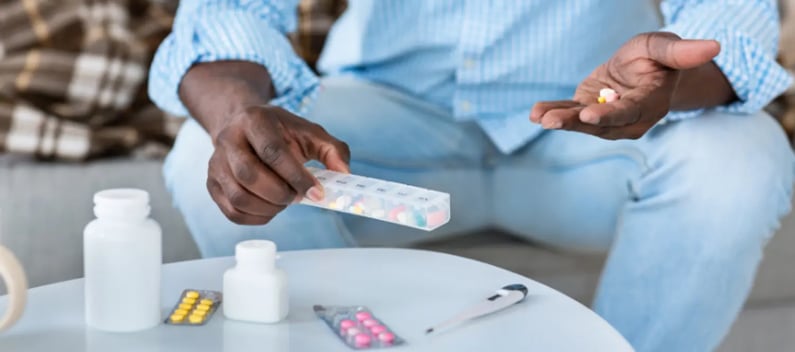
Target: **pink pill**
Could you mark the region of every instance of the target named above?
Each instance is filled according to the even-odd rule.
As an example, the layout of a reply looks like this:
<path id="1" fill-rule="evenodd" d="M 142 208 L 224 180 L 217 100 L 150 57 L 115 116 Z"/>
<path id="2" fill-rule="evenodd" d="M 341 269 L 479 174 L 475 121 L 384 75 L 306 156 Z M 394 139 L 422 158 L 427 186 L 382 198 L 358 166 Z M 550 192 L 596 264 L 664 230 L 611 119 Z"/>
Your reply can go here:
<path id="1" fill-rule="evenodd" d="M 393 333 L 389 332 L 383 332 L 379 334 L 378 335 L 378 339 L 381 341 L 389 343 L 393 342 L 395 338 L 395 336 Z"/>
<path id="2" fill-rule="evenodd" d="M 371 319 L 367 319 L 363 321 L 362 322 L 362 323 L 364 326 L 369 328 L 370 327 L 374 326 L 379 325 L 379 322 L 377 320 Z"/>
<path id="3" fill-rule="evenodd" d="M 386 332 L 387 330 L 385 326 L 381 325 L 375 325 L 369 328 L 372 334 L 377 335 L 383 332 Z"/>
<path id="4" fill-rule="evenodd" d="M 366 320 L 372 318 L 372 316 L 370 313 L 363 311 L 355 314 L 356 319 L 360 321 Z"/>
<path id="5" fill-rule="evenodd" d="M 366 346 L 370 344 L 371 342 L 371 337 L 368 335 L 361 333 L 357 334 L 354 338 L 354 343 L 358 346 Z"/>
<path id="6" fill-rule="evenodd" d="M 605 96 L 605 100 L 607 103 L 616 101 L 617 99 L 618 101 L 619 95 L 616 93 L 611 93 Z"/>
<path id="7" fill-rule="evenodd" d="M 356 325 L 356 324 L 354 321 L 347 319 L 340 321 L 340 327 L 343 329 L 348 329 Z"/>
<path id="8" fill-rule="evenodd" d="M 358 328 L 354 327 L 347 329 L 347 335 L 350 336 L 354 336 L 358 334 L 361 334 L 362 332 L 363 331 Z"/>
<path id="9" fill-rule="evenodd" d="M 439 210 L 432 212 L 427 215 L 427 220 L 428 226 L 433 227 L 437 226 L 443 223 L 447 220 L 448 216 L 447 212 L 442 210 Z"/>

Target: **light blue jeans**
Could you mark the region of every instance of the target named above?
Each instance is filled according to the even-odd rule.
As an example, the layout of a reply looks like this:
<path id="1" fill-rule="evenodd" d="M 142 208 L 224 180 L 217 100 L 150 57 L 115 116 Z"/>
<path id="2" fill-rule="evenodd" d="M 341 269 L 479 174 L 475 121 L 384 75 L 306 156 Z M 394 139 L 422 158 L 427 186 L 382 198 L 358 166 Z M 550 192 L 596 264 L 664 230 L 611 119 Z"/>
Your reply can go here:
<path id="1" fill-rule="evenodd" d="M 747 117 L 713 113 L 695 119 L 658 126 L 638 141 L 608 141 L 573 132 L 549 131 L 513 155 L 501 155 L 475 124 L 454 122 L 446 111 L 385 87 L 346 78 L 329 78 L 310 118 L 351 146 L 353 173 L 441 190 L 452 194 L 452 218 L 450 224 L 430 233 L 300 205 L 290 207 L 265 226 L 239 226 L 228 221 L 210 198 L 205 185 L 208 161 L 213 149 L 209 136 L 192 120 L 183 127 L 165 166 L 164 174 L 177 206 L 181 211 L 204 257 L 232 255 L 237 241 L 254 238 L 275 240 L 281 250 L 368 245 L 401 245 L 420 240 L 449 236 L 486 228 L 498 228 L 527 239 L 568 249 L 610 252 L 593 306 L 595 311 L 617 328 L 639 351 L 707 351 L 715 348 L 731 326 L 750 290 L 764 247 L 779 225 L 779 219 L 789 211 L 795 163 L 784 134 L 773 119 L 761 112 Z"/>

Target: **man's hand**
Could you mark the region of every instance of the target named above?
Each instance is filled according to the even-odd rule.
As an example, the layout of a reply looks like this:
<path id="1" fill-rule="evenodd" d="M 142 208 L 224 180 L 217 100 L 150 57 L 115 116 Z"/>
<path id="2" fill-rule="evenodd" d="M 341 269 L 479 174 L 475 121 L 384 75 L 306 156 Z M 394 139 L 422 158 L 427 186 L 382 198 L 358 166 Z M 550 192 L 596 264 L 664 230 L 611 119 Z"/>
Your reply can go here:
<path id="1" fill-rule="evenodd" d="M 593 71 L 578 87 L 572 101 L 539 102 L 533 107 L 530 119 L 548 129 L 562 129 L 582 132 L 608 139 L 636 139 L 641 137 L 671 110 L 712 106 L 731 101 L 734 95 L 730 85 L 712 60 L 720 51 L 719 42 L 709 40 L 682 40 L 675 33 L 655 32 L 638 35 L 622 46 L 610 60 Z M 619 93 L 620 98 L 612 103 L 598 104 L 599 90 L 610 87 Z"/>
<path id="2" fill-rule="evenodd" d="M 323 199 L 322 187 L 303 165 L 310 160 L 318 160 L 330 169 L 347 173 L 350 153 L 347 145 L 333 137 L 320 126 L 278 107 L 267 105 L 273 92 L 267 70 L 255 64 L 242 62 L 217 62 L 194 66 L 184 78 L 180 88 L 181 98 L 195 119 L 201 123 L 211 136 L 215 149 L 209 163 L 207 187 L 213 199 L 228 218 L 237 224 L 258 225 L 267 223 L 287 206 L 305 197 L 315 200 Z"/>
<path id="3" fill-rule="evenodd" d="M 210 160 L 207 187 L 212 197 L 227 217 L 236 223 L 254 225 L 267 223 L 289 204 L 299 201 L 305 195 L 312 200 L 319 201 L 323 198 L 322 188 L 302 164 L 310 160 L 319 160 L 332 170 L 348 172 L 349 152 L 347 145 L 328 134 L 322 127 L 278 107 L 268 106 L 250 106 L 230 118 L 214 139 L 215 150 Z"/>

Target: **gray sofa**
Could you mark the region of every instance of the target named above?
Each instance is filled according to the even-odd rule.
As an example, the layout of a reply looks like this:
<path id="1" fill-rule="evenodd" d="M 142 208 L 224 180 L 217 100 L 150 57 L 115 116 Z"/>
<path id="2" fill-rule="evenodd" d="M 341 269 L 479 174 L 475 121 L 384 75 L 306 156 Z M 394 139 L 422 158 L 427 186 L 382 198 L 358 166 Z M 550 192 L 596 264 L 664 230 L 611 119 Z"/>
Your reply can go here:
<path id="1" fill-rule="evenodd" d="M 164 260 L 170 262 L 198 258 L 198 253 L 179 214 L 172 207 L 162 181 L 160 160 L 117 159 L 75 164 L 33 162 L 20 157 L 0 156 L 0 242 L 9 247 L 20 257 L 34 286 L 80 277 L 82 273 L 82 228 L 92 217 L 92 194 L 98 190 L 113 187 L 135 187 L 148 190 L 152 197 L 153 215 L 164 228 Z M 741 317 L 720 351 L 790 351 L 795 349 L 795 247 L 795 215 L 786 218 L 781 231 L 769 246 L 752 295 Z M 603 256 L 563 253 L 533 246 L 496 232 L 484 232 L 459 238 L 417 245 L 421 248 L 452 253 L 491 263 L 525 275 L 557 289 L 587 304 L 590 300 L 603 262 Z"/>

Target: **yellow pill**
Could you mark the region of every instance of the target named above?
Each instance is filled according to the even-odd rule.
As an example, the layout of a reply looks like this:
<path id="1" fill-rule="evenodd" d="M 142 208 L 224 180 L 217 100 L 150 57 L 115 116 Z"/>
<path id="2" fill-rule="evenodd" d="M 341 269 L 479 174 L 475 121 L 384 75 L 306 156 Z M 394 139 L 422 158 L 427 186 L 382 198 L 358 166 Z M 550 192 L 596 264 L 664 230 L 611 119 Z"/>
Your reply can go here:
<path id="1" fill-rule="evenodd" d="M 173 322 L 180 322 L 184 320 L 185 316 L 186 315 L 177 314 L 173 314 L 170 316 L 170 320 Z"/>
<path id="2" fill-rule="evenodd" d="M 598 99 L 598 103 L 602 104 L 606 103 L 606 97 L 600 96 Z"/>
<path id="3" fill-rule="evenodd" d="M 180 309 L 188 310 L 192 309 L 193 305 L 185 303 L 180 303 L 178 307 Z"/>
<path id="4" fill-rule="evenodd" d="M 214 304 L 213 300 L 209 299 L 202 299 L 200 302 L 200 304 L 211 306 Z"/>
<path id="5" fill-rule="evenodd" d="M 202 311 L 207 311 L 211 308 L 210 307 L 209 305 L 200 304 L 194 309 Z"/>
<path id="6" fill-rule="evenodd" d="M 182 303 L 189 304 L 193 305 L 196 301 L 196 298 L 192 298 L 186 297 L 187 298 L 183 298 Z"/>
<path id="7" fill-rule="evenodd" d="M 195 315 L 191 315 L 190 317 L 189 315 L 189 322 L 193 324 L 197 324 L 202 322 L 204 320 L 204 316 Z"/>
<path id="8" fill-rule="evenodd" d="M 190 314 L 193 315 L 200 316 L 204 317 L 208 312 L 203 310 L 195 310 Z"/>
<path id="9" fill-rule="evenodd" d="M 199 297 L 199 293 L 195 291 L 189 291 L 184 295 L 188 298 L 193 298 L 195 299 Z"/>
<path id="10" fill-rule="evenodd" d="M 188 310 L 184 309 L 176 309 L 173 313 L 173 314 L 182 315 L 186 315 L 188 314 Z"/>

